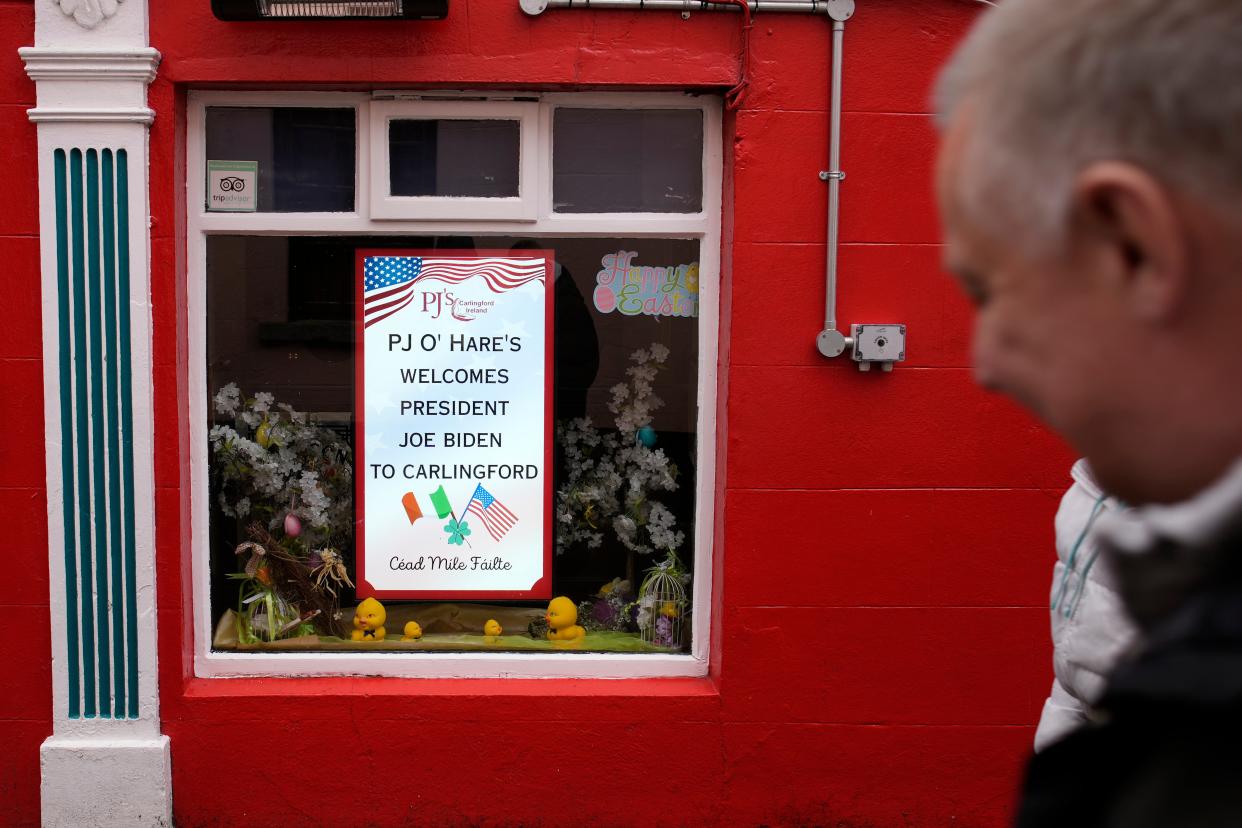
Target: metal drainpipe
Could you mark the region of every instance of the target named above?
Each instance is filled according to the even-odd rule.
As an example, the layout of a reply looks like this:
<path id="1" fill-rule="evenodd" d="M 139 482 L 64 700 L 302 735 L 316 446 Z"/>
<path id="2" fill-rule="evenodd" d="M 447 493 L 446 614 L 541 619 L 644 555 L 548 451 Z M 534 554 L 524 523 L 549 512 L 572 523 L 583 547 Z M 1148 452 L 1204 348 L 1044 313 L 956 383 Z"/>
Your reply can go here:
<path id="1" fill-rule="evenodd" d="M 831 101 L 829 170 L 820 173 L 820 178 L 828 183 L 829 191 L 827 230 L 825 322 L 816 340 L 818 349 L 825 357 L 839 357 L 854 340 L 837 329 L 836 310 L 836 289 L 839 239 L 840 185 L 846 174 L 840 170 L 842 58 L 844 24 L 855 12 L 855 0 L 748 0 L 752 11 L 824 14 L 832 18 L 833 48 L 831 79 Z M 738 5 L 697 0 L 520 0 L 521 9 L 529 15 L 537 15 L 549 8 L 644 9 L 679 10 L 685 18 L 693 11 L 741 10 Z"/>
<path id="2" fill-rule="evenodd" d="M 854 0 L 835 4 L 829 13 L 833 21 L 833 53 L 832 58 L 829 169 L 820 173 L 820 178 L 828 182 L 829 196 L 827 228 L 825 321 L 824 328 L 819 334 L 816 341 L 820 353 L 830 358 L 839 356 L 852 341 L 837 329 L 836 310 L 836 290 L 839 240 L 840 186 L 846 175 L 840 168 L 841 118 L 841 96 L 843 65 L 843 45 L 844 23 L 854 12 Z"/>
<path id="3" fill-rule="evenodd" d="M 550 8 L 611 9 L 641 10 L 646 9 L 670 10 L 681 11 L 685 17 L 696 11 L 740 11 L 740 7 L 735 4 L 705 0 L 519 0 L 522 10 L 533 17 Z M 752 11 L 827 14 L 832 14 L 831 7 L 848 4 L 852 15 L 854 0 L 749 0 L 748 4 Z"/>

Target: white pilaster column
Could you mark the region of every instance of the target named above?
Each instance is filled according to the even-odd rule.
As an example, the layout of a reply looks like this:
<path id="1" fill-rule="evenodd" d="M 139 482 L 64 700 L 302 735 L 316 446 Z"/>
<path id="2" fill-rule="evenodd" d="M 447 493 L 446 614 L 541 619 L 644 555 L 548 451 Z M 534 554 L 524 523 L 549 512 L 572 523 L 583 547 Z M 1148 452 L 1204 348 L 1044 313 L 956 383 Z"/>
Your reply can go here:
<path id="1" fill-rule="evenodd" d="M 37 89 L 37 105 L 28 114 L 37 127 L 53 685 L 54 734 L 41 746 L 43 825 L 172 825 L 170 745 L 160 731 L 156 670 L 156 634 L 149 213 L 147 87 L 155 75 L 159 54 L 147 45 L 147 0 L 35 0 L 35 46 L 18 50 Z"/>

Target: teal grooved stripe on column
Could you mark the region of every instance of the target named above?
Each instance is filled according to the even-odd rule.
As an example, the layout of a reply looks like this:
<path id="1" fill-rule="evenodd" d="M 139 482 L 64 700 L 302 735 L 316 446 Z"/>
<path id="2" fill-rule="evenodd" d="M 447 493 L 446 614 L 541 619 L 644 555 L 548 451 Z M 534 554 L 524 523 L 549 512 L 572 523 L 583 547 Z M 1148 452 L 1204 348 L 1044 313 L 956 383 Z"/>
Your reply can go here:
<path id="1" fill-rule="evenodd" d="M 100 210 L 99 205 L 99 158 L 96 149 L 86 151 L 86 170 L 89 321 L 89 344 L 90 418 L 92 429 L 90 442 L 93 506 L 95 594 L 96 618 L 98 715 L 105 718 L 113 715 L 111 700 L 111 661 L 109 627 L 108 575 L 109 571 L 107 533 L 107 490 L 105 486 L 104 393 L 103 337 Z"/>
<path id="2" fill-rule="evenodd" d="M 86 306 L 83 182 L 83 159 L 81 150 L 75 149 L 70 152 L 70 180 L 72 241 L 74 373 L 78 512 L 78 538 L 80 550 L 81 582 L 80 622 L 82 631 L 83 715 L 90 718 L 97 714 L 93 586 L 92 567 L 89 461 L 86 333 L 87 329 Z"/>
<path id="3" fill-rule="evenodd" d="M 58 149 L 53 152 L 56 224 L 56 267 L 60 354 L 59 383 L 64 539 L 68 717 L 135 718 L 139 716 L 135 512 L 133 445 L 128 170 L 125 150 Z"/>
<path id="4" fill-rule="evenodd" d="M 127 150 L 117 150 L 117 223 L 118 257 L 119 333 L 122 346 L 120 353 L 120 395 L 122 459 L 124 471 L 122 479 L 124 519 L 124 548 L 126 587 L 125 619 L 128 638 L 128 716 L 138 718 L 138 660 L 136 616 L 136 541 L 135 537 L 133 441 L 130 297 L 129 216 Z"/>
<path id="5" fill-rule="evenodd" d="M 130 343 L 118 343 L 119 333 L 117 322 L 117 285 L 115 255 L 114 187 L 113 154 L 110 149 L 102 152 L 102 200 L 103 283 L 104 287 L 107 380 L 108 464 L 109 518 L 111 560 L 112 649 L 114 692 L 113 716 L 122 717 L 126 715 L 126 681 L 123 614 L 125 605 L 123 591 L 121 509 L 119 501 L 122 490 L 119 465 L 118 376 L 118 351 Z M 120 301 L 129 301 L 127 296 Z"/>
<path id="6" fill-rule="evenodd" d="M 62 509 L 64 536 L 66 639 L 66 660 L 68 676 L 68 717 L 79 718 L 81 714 L 81 698 L 80 687 L 77 571 L 74 508 L 74 485 L 70 317 L 69 244 L 68 233 L 68 199 L 66 175 L 66 152 L 58 149 L 54 153 L 56 243 L 58 306 L 59 382 L 61 443 Z"/>

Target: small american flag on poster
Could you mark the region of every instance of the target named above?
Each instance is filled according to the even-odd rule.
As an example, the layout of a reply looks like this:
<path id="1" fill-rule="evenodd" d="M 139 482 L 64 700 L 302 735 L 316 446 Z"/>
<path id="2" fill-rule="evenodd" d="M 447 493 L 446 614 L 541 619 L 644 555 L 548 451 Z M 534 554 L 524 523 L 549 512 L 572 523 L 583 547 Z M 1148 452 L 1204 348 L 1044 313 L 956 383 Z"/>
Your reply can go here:
<path id="1" fill-rule="evenodd" d="M 480 483 L 476 488 L 466 509 L 467 513 L 475 515 L 479 518 L 491 536 L 498 542 L 517 522 L 517 517 L 483 487 Z"/>
<path id="2" fill-rule="evenodd" d="M 482 278 L 492 293 L 502 293 L 532 281 L 544 281 L 545 263 L 544 259 L 483 257 L 470 259 L 405 256 L 367 256 L 364 261 L 363 285 L 364 327 L 368 327 L 399 312 L 412 303 L 416 284 L 429 281 L 457 284 L 477 276 Z"/>

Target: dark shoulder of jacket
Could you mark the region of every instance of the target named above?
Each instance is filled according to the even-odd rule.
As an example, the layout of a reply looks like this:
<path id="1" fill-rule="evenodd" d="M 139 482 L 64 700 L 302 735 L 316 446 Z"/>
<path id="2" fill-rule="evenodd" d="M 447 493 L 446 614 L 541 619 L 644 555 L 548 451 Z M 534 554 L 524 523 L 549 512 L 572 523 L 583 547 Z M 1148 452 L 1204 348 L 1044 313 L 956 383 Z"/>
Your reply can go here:
<path id="1" fill-rule="evenodd" d="M 1222 828 L 1242 825 L 1242 710 L 1201 709 L 1185 710 L 1153 705 L 1140 716 L 1130 715 L 1075 733 L 1034 757 L 1029 764 L 1017 820 L 1019 828 L 1063 828 L 1067 826 L 1097 826 L 1101 828 Z"/>
<path id="2" fill-rule="evenodd" d="M 1133 661 L 1117 668 L 1099 705 L 1104 723 L 1079 731 L 1035 757 L 1030 763 L 1018 817 L 1020 828 L 1079 825 L 1106 828 L 1208 828 L 1242 825 L 1242 581 L 1231 574 L 1198 591 L 1154 631 L 1146 650 Z"/>

